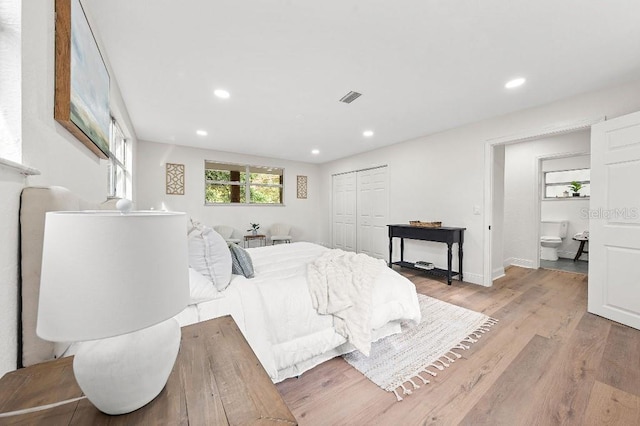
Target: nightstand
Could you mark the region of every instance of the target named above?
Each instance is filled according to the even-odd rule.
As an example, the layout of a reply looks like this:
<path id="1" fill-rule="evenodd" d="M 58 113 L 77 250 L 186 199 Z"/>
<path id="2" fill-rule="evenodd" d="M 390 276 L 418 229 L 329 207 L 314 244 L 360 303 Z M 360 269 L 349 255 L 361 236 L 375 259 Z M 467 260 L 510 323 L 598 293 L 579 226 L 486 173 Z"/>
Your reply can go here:
<path id="1" fill-rule="evenodd" d="M 227 316 L 183 327 L 181 345 L 175 365 L 164 389 L 155 399 L 145 406 L 131 413 L 118 416 L 109 416 L 98 411 L 89 401 L 85 399 L 37 412 L 4 418 L 0 418 L 0 424 L 93 425 L 105 424 L 114 425 L 132 425 L 136 424 L 165 425 L 189 424 L 194 425 L 226 425 L 263 424 L 296 425 L 296 421 L 272 382 L 231 317 Z M 0 380 L 0 413 L 49 404 L 83 396 L 72 373 L 72 356 L 7 373 Z"/>

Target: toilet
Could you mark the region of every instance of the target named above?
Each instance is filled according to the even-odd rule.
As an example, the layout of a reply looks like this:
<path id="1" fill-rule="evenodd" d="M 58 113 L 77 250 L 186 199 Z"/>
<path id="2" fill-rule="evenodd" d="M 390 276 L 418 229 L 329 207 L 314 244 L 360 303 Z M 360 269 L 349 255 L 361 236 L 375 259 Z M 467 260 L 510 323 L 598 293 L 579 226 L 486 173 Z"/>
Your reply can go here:
<path id="1" fill-rule="evenodd" d="M 545 260 L 558 261 L 558 256 L 557 250 L 562 243 L 562 238 L 566 238 L 568 226 L 568 221 L 542 221 L 541 226 L 541 236 L 540 240 L 541 248 L 540 260 Z"/>

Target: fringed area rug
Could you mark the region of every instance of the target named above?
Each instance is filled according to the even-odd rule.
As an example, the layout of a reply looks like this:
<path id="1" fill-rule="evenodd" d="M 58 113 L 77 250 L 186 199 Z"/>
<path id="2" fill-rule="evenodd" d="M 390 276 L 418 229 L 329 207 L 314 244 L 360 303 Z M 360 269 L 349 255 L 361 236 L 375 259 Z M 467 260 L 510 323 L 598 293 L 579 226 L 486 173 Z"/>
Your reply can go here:
<path id="1" fill-rule="evenodd" d="M 485 315 L 423 295 L 417 294 L 422 315 L 422 321 L 417 325 L 402 325 L 402 332 L 385 338 L 373 343 L 371 349 L 371 355 L 367 357 L 357 350 L 342 356 L 346 361 L 377 385 L 389 392 L 394 392 L 398 402 L 402 400 L 400 393 L 408 395 L 420 387 L 418 381 L 423 385 L 429 383 L 425 375 L 437 376 L 436 371 L 442 371 L 462 356 L 457 352 L 466 350 L 474 343 L 498 321 Z"/>

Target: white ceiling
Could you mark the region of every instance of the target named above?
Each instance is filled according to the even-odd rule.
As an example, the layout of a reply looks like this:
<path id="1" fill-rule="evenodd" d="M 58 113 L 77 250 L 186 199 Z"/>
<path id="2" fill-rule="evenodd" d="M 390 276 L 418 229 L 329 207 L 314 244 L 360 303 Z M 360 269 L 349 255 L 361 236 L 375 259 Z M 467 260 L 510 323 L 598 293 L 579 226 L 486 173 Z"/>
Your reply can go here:
<path id="1" fill-rule="evenodd" d="M 92 24 L 105 49 L 139 139 L 316 163 L 324 162 L 589 91 L 640 78 L 640 1 L 634 0 L 324 0 L 82 0 Z M 510 91 L 504 88 L 506 81 L 519 75 L 528 79 L 523 87 Z M 351 89 L 364 95 L 350 105 L 337 101 Z M 212 94 L 217 87 L 230 91 L 231 99 L 221 101 Z M 364 139 L 362 132 L 370 128 L 376 134 Z M 206 138 L 195 134 L 198 128 L 208 131 Z M 321 150 L 319 156 L 309 153 L 314 148 Z"/>

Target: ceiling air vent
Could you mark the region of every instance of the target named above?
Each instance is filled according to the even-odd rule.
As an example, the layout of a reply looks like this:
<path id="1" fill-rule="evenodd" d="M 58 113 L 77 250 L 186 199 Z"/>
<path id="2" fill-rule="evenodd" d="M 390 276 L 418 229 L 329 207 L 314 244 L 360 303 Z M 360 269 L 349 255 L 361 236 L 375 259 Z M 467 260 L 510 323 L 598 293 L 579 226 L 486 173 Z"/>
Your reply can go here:
<path id="1" fill-rule="evenodd" d="M 340 102 L 349 103 L 353 102 L 355 100 L 362 95 L 360 93 L 353 91 L 351 91 L 348 93 L 340 99 Z"/>

